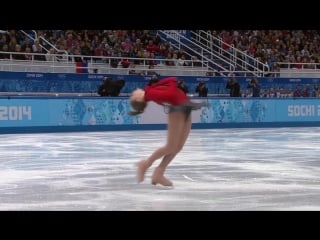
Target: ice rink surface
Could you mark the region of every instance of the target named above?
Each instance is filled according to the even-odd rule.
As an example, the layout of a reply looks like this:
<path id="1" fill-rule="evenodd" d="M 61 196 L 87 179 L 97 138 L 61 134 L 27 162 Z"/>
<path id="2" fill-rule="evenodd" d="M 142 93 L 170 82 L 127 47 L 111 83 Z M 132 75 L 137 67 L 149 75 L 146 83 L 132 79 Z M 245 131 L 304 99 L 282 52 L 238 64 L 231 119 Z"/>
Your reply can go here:
<path id="1" fill-rule="evenodd" d="M 320 210 L 320 128 L 304 128 L 225 129 L 192 130 L 184 149 L 176 157 L 166 171 L 166 175 L 174 184 L 174 189 L 151 185 L 150 177 L 159 160 L 148 170 L 145 181 L 141 184 L 135 183 L 136 162 L 146 157 L 166 141 L 166 132 L 161 130 L 153 131 L 130 131 L 32 134 L 15 134 L 1 135 L 0 154 L 0 210 L 67 211 L 160 211 L 164 210 L 173 211 L 239 211 L 266 210 L 285 211 L 289 210 L 306 211 Z"/>

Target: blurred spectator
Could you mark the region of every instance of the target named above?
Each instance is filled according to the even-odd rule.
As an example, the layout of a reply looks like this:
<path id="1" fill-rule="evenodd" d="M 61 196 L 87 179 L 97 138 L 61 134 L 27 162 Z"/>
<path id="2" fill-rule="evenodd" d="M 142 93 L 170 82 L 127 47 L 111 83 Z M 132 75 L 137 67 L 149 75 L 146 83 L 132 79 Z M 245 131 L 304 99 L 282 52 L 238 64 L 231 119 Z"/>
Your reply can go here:
<path id="1" fill-rule="evenodd" d="M 178 83 L 178 88 L 180 88 L 186 95 L 189 91 L 189 89 L 184 80 L 179 80 Z"/>
<path id="2" fill-rule="evenodd" d="M 305 87 L 305 89 L 303 91 L 303 97 L 312 97 L 312 92 L 310 84 L 306 84 Z"/>
<path id="3" fill-rule="evenodd" d="M 105 62 L 105 59 L 101 59 L 100 57 L 106 57 L 108 55 L 106 50 L 104 44 L 99 44 L 94 50 L 94 56 L 96 56 L 98 57 L 94 59 L 96 63 L 97 62 Z"/>
<path id="4" fill-rule="evenodd" d="M 188 66 L 189 64 L 188 60 L 187 62 L 186 59 L 186 58 L 184 54 L 181 54 L 180 58 L 178 58 L 178 66 Z"/>
<path id="5" fill-rule="evenodd" d="M 158 77 L 161 75 L 154 70 L 155 68 L 155 66 L 153 65 L 149 65 L 148 69 L 146 73 L 146 75 L 149 75 L 147 76 L 152 75 L 156 75 Z"/>
<path id="6" fill-rule="evenodd" d="M 122 59 L 120 63 L 123 68 L 128 68 L 130 65 L 130 63 L 128 59 Z"/>
<path id="7" fill-rule="evenodd" d="M 80 51 L 80 50 L 79 48 L 75 48 L 73 54 L 74 55 L 76 56 L 73 57 L 73 61 L 77 63 L 82 63 L 83 61 Z"/>
<path id="8" fill-rule="evenodd" d="M 32 60 L 33 59 L 33 55 L 32 52 L 31 47 L 26 47 L 24 51 L 25 54 L 26 52 L 25 56 L 25 60 Z"/>
<path id="9" fill-rule="evenodd" d="M 200 97 L 207 97 L 208 92 L 208 88 L 207 88 L 205 83 L 204 81 L 200 81 L 196 88 L 195 92 L 198 93 L 199 98 Z"/>
<path id="10" fill-rule="evenodd" d="M 119 96 L 121 90 L 124 86 L 125 85 L 125 81 L 123 80 L 115 80 L 109 77 L 107 77 L 103 79 L 103 83 L 99 86 L 98 90 L 98 94 L 101 96 L 111 96 L 116 97 L 114 96 Z"/>
<path id="11" fill-rule="evenodd" d="M 232 78 L 227 82 L 226 87 L 228 89 L 230 89 L 230 97 L 241 97 L 241 94 L 240 85 L 236 79 L 234 78 Z"/>
<path id="12" fill-rule="evenodd" d="M 252 97 L 260 97 L 260 92 L 261 88 L 258 82 L 257 78 L 252 78 L 250 82 L 248 83 L 247 88 L 251 88 L 252 90 Z"/>
<path id="13" fill-rule="evenodd" d="M 202 67 L 202 63 L 201 62 L 198 58 L 197 56 L 192 56 L 191 58 L 192 62 L 192 66 L 197 67 Z"/>
<path id="14" fill-rule="evenodd" d="M 154 44 L 153 40 L 149 40 L 147 45 L 146 48 L 147 52 L 151 53 L 158 54 L 159 50 L 159 46 L 155 44 Z"/>
<path id="15" fill-rule="evenodd" d="M 293 94 L 293 97 L 303 97 L 303 92 L 301 84 L 298 84 L 296 87 L 296 88 Z"/>
<path id="16" fill-rule="evenodd" d="M 34 60 L 44 61 L 45 59 L 46 58 L 42 55 L 36 55 L 38 54 L 42 54 L 44 53 L 41 45 L 40 44 L 38 39 L 36 39 L 35 38 L 34 43 L 32 46 L 32 52 L 35 53 L 34 58 Z"/>
<path id="17" fill-rule="evenodd" d="M 17 44 L 17 40 L 15 36 L 12 36 L 10 39 L 9 44 L 8 42 L 8 47 L 10 48 L 8 48 L 10 52 L 12 52 L 16 51 L 16 47 L 18 43 Z"/>
<path id="18" fill-rule="evenodd" d="M 21 45 L 21 51 L 25 52 L 26 48 L 28 48 L 28 47 L 32 49 L 32 45 L 31 40 L 27 37 L 26 37 Z"/>
<path id="19" fill-rule="evenodd" d="M 0 59 L 10 59 L 10 54 L 8 53 L 0 53 Z M 8 44 L 3 44 L 1 51 L 4 52 L 9 52 L 8 48 Z"/>
<path id="20" fill-rule="evenodd" d="M 312 95 L 314 97 L 319 97 L 319 91 L 318 84 L 314 84 L 314 87 Z"/>
<path id="21" fill-rule="evenodd" d="M 25 56 L 22 52 L 21 50 L 21 46 L 18 44 L 16 44 L 15 51 L 14 50 L 15 54 L 12 55 L 13 59 L 18 60 L 26 60 Z"/>
<path id="22" fill-rule="evenodd" d="M 135 69 L 136 65 L 133 63 L 132 62 L 129 66 L 130 70 L 129 69 L 129 74 L 136 75 L 138 74 Z"/>
<path id="23" fill-rule="evenodd" d="M 173 55 L 171 52 L 168 52 L 166 57 L 165 64 L 167 66 L 174 66 L 174 62 Z"/>
<path id="24" fill-rule="evenodd" d="M 154 65 L 149 65 L 148 70 L 144 71 L 140 71 L 142 72 L 138 75 L 145 76 L 150 76 L 154 75 L 158 77 L 161 75 L 152 69 L 154 69 Z"/>
<path id="25" fill-rule="evenodd" d="M 53 48 L 49 48 L 51 49 L 47 52 L 45 56 L 47 62 L 48 61 L 53 62 L 55 59 L 54 60 L 55 56 L 54 57 L 55 50 Z"/>

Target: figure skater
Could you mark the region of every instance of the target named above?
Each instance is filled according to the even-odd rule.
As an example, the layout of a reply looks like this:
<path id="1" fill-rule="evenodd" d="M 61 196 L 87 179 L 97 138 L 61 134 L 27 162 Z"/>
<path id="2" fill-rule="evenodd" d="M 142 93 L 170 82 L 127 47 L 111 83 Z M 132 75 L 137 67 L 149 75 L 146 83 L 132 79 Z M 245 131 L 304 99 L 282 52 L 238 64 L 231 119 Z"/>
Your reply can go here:
<path id="1" fill-rule="evenodd" d="M 168 108 L 167 140 L 166 144 L 155 151 L 146 159 L 138 162 L 137 167 L 137 180 L 139 183 L 143 181 L 147 169 L 158 159 L 162 157 L 162 161 L 160 163 L 155 169 L 152 175 L 151 182 L 153 185 L 160 184 L 164 186 L 173 186 L 172 182 L 164 176 L 164 172 L 169 164 L 182 149 L 188 137 L 192 125 L 191 118 L 191 110 L 197 110 L 206 105 L 204 102 L 199 103 L 191 102 L 189 98 L 178 86 L 178 80 L 174 77 L 169 77 L 153 83 L 149 83 L 144 89 L 138 89 L 134 90 L 130 98 L 130 103 L 133 111 L 129 112 L 130 115 L 142 114 L 147 106 L 147 102 L 152 101 L 160 105 L 163 105 Z"/>

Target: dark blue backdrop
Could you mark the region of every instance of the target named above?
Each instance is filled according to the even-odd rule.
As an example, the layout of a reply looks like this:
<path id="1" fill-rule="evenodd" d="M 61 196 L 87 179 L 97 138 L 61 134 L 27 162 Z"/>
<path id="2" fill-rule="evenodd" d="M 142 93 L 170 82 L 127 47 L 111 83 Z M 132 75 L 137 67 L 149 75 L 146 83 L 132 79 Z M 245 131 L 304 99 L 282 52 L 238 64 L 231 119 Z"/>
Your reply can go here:
<path id="1" fill-rule="evenodd" d="M 122 93 L 128 93 L 137 88 L 143 88 L 152 76 L 124 75 L 90 74 L 62 73 L 45 73 L 23 72 L 0 72 L 0 92 L 49 92 L 72 93 L 96 93 L 98 87 L 102 82 L 103 78 L 107 76 L 117 79 L 124 79 L 126 83 L 124 88 L 122 89 Z M 225 88 L 228 77 L 196 77 L 188 76 L 186 77 L 178 77 L 178 79 L 184 79 L 189 88 L 189 93 L 194 93 L 197 85 L 199 81 L 205 81 L 209 89 L 209 94 L 226 94 L 230 91 Z M 319 82 L 319 78 L 271 78 L 263 77 L 258 79 L 261 85 L 262 89 L 276 88 L 295 89 L 297 84 L 310 84 L 312 85 Z M 236 77 L 241 86 L 241 89 L 246 89 L 247 83 L 252 79 L 249 77 Z"/>

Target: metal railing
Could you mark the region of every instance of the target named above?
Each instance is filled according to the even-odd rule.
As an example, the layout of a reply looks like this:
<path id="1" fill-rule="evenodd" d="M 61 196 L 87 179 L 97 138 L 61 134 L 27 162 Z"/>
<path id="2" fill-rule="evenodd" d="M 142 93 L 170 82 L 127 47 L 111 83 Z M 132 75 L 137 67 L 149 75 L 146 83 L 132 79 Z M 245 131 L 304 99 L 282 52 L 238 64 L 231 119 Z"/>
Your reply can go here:
<path id="1" fill-rule="evenodd" d="M 191 31 L 192 35 L 192 39 L 198 43 L 202 48 L 206 49 L 211 53 L 211 57 L 226 60 L 231 64 L 237 69 L 241 69 L 243 71 L 247 71 L 257 76 L 262 76 L 269 71 L 269 66 L 243 51 L 240 50 L 229 44 L 225 42 L 220 38 L 215 37 L 210 31 L 198 30 L 197 32 Z M 228 50 L 224 50 L 223 46 L 227 46 Z"/>
<path id="2" fill-rule="evenodd" d="M 171 31 L 169 32 L 165 30 L 158 30 L 159 33 L 161 33 L 160 35 L 166 36 L 167 39 L 170 39 L 172 37 L 172 33 L 180 39 L 177 45 L 179 49 L 183 46 L 184 50 L 188 50 L 193 53 L 193 56 L 200 56 L 201 60 L 204 60 L 212 65 L 220 72 L 227 72 L 234 71 L 235 69 L 232 63 L 231 63 L 224 59 L 220 58 L 222 62 L 224 62 L 228 67 L 228 69 L 223 66 L 217 62 L 213 61 L 211 57 L 207 57 L 207 55 L 212 55 L 212 52 L 202 47 L 195 42 L 181 34 L 177 31 Z M 208 65 L 208 67 L 209 68 L 214 71 L 216 70 Z M 216 57 L 220 57 L 218 56 L 216 55 Z M 182 38 L 183 41 L 181 41 Z"/>
<path id="3" fill-rule="evenodd" d="M 62 54 L 64 57 L 69 54 L 68 53 L 66 50 L 61 50 L 59 49 L 45 38 L 41 36 L 38 37 L 37 32 L 34 30 L 31 31 L 33 32 L 35 37 L 33 37 L 29 34 L 23 30 L 20 30 L 23 34 L 33 41 L 37 40 L 38 39 L 46 43 L 50 48 L 54 49 L 55 53 L 60 54 Z M 41 48 L 45 50 L 47 54 L 50 50 L 51 49 L 48 49 L 40 43 Z"/>
<path id="4" fill-rule="evenodd" d="M 184 60 L 188 66 L 166 66 L 164 61 L 174 61 L 176 65 L 176 60 L 171 59 L 139 58 L 115 57 L 93 56 L 77 55 L 55 54 L 50 54 L 15 52 L 0 52 L 0 71 L 34 72 L 71 73 L 76 73 L 79 68 L 87 70 L 88 73 L 121 74 L 145 74 L 148 72 L 155 72 L 161 75 L 184 76 L 206 76 L 209 71 L 208 67 L 197 67 L 195 62 L 191 60 Z M 18 60 L 16 55 L 22 55 L 31 56 L 31 60 Z M 127 67 L 123 67 L 120 62 L 126 58 L 131 64 Z M 82 66 L 78 66 L 75 59 L 80 59 L 85 64 Z M 208 64 L 204 61 L 200 61 L 200 66 L 205 66 Z M 42 56 L 43 61 L 37 60 L 36 56 Z M 46 61 L 48 56 L 53 57 L 51 61 Z M 134 64 L 135 62 L 139 62 L 139 64 Z M 156 62 L 156 65 L 150 64 Z M 150 69 L 150 65 L 154 66 Z"/>
<path id="5" fill-rule="evenodd" d="M 223 71 L 216 72 L 207 67 L 208 62 L 204 60 L 199 60 L 202 67 L 196 66 L 194 61 L 190 60 L 184 60 L 188 66 L 168 66 L 164 63 L 167 61 L 178 61 L 176 60 L 162 58 L 158 59 L 152 58 L 138 58 L 116 57 L 91 56 L 79 55 L 57 54 L 50 54 L 15 52 L 4 52 L 0 51 L 0 71 L 34 72 L 71 73 L 76 73 L 79 66 L 75 63 L 75 59 L 81 59 L 86 64 L 80 68 L 86 69 L 88 73 L 117 74 L 140 74 L 147 75 L 147 72 L 155 72 L 161 75 L 182 76 L 240 76 L 254 76 L 250 71 L 231 71 L 227 69 Z M 320 78 L 320 63 L 299 63 L 277 62 L 273 64 L 281 67 L 276 71 L 265 71 L 261 77 L 307 77 Z M 125 59 L 132 63 L 139 61 L 140 64 L 130 64 L 129 67 L 123 67 L 120 62 Z M 31 60 L 17 60 L 15 55 L 24 55 L 31 56 Z M 39 56 L 40 54 L 44 60 L 48 56 L 53 55 L 54 57 L 52 61 L 41 60 L 36 60 L 34 56 Z M 151 62 L 156 62 L 152 69 L 149 68 Z M 112 62 L 117 62 L 115 67 Z"/>

